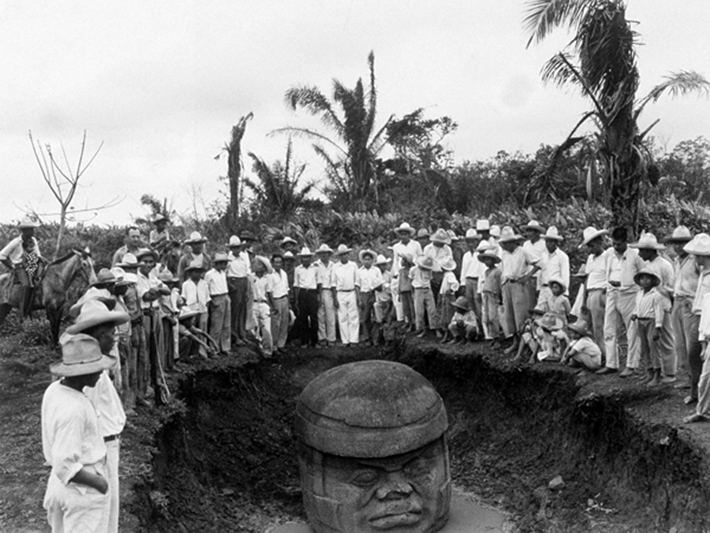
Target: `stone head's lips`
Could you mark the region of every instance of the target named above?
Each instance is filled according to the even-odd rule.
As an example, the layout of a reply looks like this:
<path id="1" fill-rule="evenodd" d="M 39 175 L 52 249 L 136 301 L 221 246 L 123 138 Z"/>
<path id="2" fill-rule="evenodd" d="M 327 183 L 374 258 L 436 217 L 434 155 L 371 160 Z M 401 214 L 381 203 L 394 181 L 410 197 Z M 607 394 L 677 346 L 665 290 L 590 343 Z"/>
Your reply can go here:
<path id="1" fill-rule="evenodd" d="M 418 524 L 422 518 L 422 512 L 420 506 L 408 504 L 407 505 L 393 506 L 369 519 L 369 523 L 374 529 L 385 530 L 397 527 L 408 526 L 412 526 Z"/>

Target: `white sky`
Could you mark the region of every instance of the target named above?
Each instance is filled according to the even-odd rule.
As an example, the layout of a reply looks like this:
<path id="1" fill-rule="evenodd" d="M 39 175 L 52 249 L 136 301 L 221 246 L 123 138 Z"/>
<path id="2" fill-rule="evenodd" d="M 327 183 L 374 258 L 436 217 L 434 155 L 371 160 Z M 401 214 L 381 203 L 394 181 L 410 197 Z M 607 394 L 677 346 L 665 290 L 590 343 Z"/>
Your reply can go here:
<path id="1" fill-rule="evenodd" d="M 391 113 L 400 116 L 424 106 L 428 117 L 450 115 L 460 126 L 449 142 L 457 161 L 486 159 L 500 150 L 532 152 L 542 143 L 561 143 L 587 104 L 577 93 L 541 84 L 539 69 L 568 39 L 562 34 L 526 51 L 523 27 L 524 0 L 469 1 L 373 0 L 208 0 L 34 1 L 8 0 L 0 4 L 0 113 L 0 221 L 18 220 L 28 204 L 39 213 L 56 213 L 56 203 L 43 183 L 28 140 L 29 129 L 42 142 L 63 143 L 72 161 L 76 159 L 82 131 L 88 129 L 89 149 L 105 144 L 85 178 L 74 204 L 77 209 L 103 204 L 116 197 L 125 198 L 116 208 L 81 216 L 93 222 L 123 224 L 146 213 L 139 200 L 144 192 L 169 200 L 180 213 L 209 203 L 219 196 L 218 176 L 226 174 L 226 159 L 214 160 L 240 116 L 254 112 L 241 147 L 271 161 L 285 155 L 285 136 L 266 137 L 268 132 L 279 127 L 315 124 L 303 111 L 294 113 L 284 106 L 283 93 L 294 84 L 316 85 L 329 95 L 333 77 L 352 87 L 359 76 L 367 80 L 367 53 L 375 50 L 380 125 Z M 710 77 L 710 0 L 629 0 L 628 17 L 638 21 L 643 44 L 638 50 L 642 96 L 670 70 L 696 70 Z M 642 127 L 660 116 L 662 120 L 653 132 L 669 149 L 682 140 L 710 135 L 710 100 L 693 96 L 650 105 L 641 119 Z M 319 179 L 322 170 L 305 143 L 297 145 L 296 159 L 311 163 L 304 178 Z"/>

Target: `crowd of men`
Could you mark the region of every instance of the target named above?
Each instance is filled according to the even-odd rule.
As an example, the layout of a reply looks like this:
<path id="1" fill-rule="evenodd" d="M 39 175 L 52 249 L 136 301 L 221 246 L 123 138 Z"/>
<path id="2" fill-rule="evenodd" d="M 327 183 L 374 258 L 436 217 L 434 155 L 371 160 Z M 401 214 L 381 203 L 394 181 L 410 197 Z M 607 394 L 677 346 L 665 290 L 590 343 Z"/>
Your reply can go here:
<path id="1" fill-rule="evenodd" d="M 54 531 L 117 531 L 119 442 L 124 423 L 140 404 L 165 402 L 170 394 L 163 375 L 179 360 L 230 356 L 238 346 L 251 346 L 267 359 L 303 348 L 385 344 L 395 330 L 452 344 L 487 340 L 497 353 L 529 355 L 529 362 L 557 361 L 604 376 L 643 380 L 650 387 L 671 386 L 690 389 L 683 401 L 696 409 L 684 422 L 710 420 L 710 358 L 705 357 L 710 326 L 710 236 L 680 226 L 661 244 L 651 232 L 630 243 L 624 227 L 610 231 L 588 227 L 580 237 L 588 256 L 578 272 L 570 274 L 570 259 L 563 249 L 566 236 L 533 220 L 520 228 L 491 226 L 488 220 L 479 220 L 460 237 L 453 230 L 416 230 L 405 222 L 393 229 L 397 241 L 383 250 L 360 249 L 355 263 L 351 247 L 321 243 L 313 250 L 288 236 L 270 246 L 277 252 L 263 255 L 254 235 L 245 231 L 207 253 L 205 237 L 195 231 L 183 243 L 170 238 L 167 218 L 159 217 L 145 245 L 137 228 L 129 229 L 125 245 L 115 252 L 111 267 L 100 270 L 97 279 L 69 311 L 74 321 L 61 337 L 63 360 L 50 368 L 58 379 L 46 391 L 42 408 L 43 450 L 52 470 L 44 503 Z M 28 265 L 34 269 L 39 249 L 26 224 L 20 228 L 25 238 L 0 251 L 0 261 L 24 268 L 23 249 L 31 253 Z M 579 279 L 577 294 L 570 302 L 570 281 L 574 276 Z"/>

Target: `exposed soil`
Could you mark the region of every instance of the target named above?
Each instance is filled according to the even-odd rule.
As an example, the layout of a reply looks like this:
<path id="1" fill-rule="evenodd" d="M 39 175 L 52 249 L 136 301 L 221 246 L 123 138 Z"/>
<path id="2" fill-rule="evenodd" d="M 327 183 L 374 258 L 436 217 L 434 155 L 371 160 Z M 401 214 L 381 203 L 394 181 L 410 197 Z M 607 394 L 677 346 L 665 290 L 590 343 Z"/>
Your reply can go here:
<path id="1" fill-rule="evenodd" d="M 432 342 L 408 340 L 389 352 L 366 349 L 301 350 L 298 355 L 265 362 L 246 352 L 231 359 L 183 366 L 170 379 L 179 399 L 160 409 L 142 408 L 125 431 L 122 452 L 122 531 L 232 531 L 259 532 L 293 518 L 303 518 L 291 425 L 296 396 L 315 375 L 335 365 L 366 358 L 389 358 L 408 363 L 431 380 L 446 402 L 450 420 L 449 437 L 454 483 L 478 494 L 483 501 L 511 513 L 520 532 L 701 532 L 710 529 L 710 480 L 707 457 L 710 452 L 710 425 L 683 426 L 679 422 L 688 411 L 681 400 L 684 393 L 669 386 L 648 390 L 634 380 L 589 375 L 579 376 L 556 364 L 518 365 L 481 345 L 442 348 Z M 0 531 L 47 531 L 42 503 L 47 471 L 42 461 L 39 428 L 40 398 L 49 381 L 47 366 L 56 356 L 51 350 L 28 346 L 27 339 L 11 335 L 0 342 L 0 450 Z M 560 474 L 566 486 L 558 491 L 548 490 L 548 481 Z"/>

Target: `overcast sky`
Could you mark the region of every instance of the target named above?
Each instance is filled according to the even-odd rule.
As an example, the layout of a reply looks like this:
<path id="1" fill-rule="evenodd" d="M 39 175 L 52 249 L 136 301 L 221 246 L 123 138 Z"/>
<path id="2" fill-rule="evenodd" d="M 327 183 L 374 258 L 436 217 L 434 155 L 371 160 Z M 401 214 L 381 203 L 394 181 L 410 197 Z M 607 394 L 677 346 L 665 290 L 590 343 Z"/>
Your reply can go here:
<path id="1" fill-rule="evenodd" d="M 266 134 L 284 125 L 314 125 L 304 112 L 292 112 L 284 106 L 283 93 L 294 84 L 316 85 L 329 94 L 333 77 L 352 87 L 358 77 L 367 78 L 367 53 L 375 50 L 380 125 L 391 113 L 400 116 L 424 106 L 428 117 L 448 115 L 459 124 L 459 131 L 448 140 L 457 161 L 487 159 L 500 150 L 532 152 L 542 143 L 560 143 L 588 105 L 577 93 L 543 85 L 538 74 L 544 62 L 567 43 L 564 33 L 528 50 L 522 24 L 525 1 L 314 0 L 192 1 L 123 0 L 116 2 L 42 0 L 30 2 L 8 0 L 0 4 L 0 76 L 4 83 L 0 95 L 0 185 L 0 221 L 18 220 L 28 205 L 38 213 L 56 213 L 56 203 L 42 181 L 28 138 L 29 129 L 41 141 L 64 146 L 71 162 L 76 160 L 83 129 L 88 131 L 88 150 L 105 145 L 84 178 L 74 204 L 77 209 L 123 199 L 117 207 L 81 216 L 94 222 L 123 224 L 146 213 L 139 201 L 144 192 L 169 200 L 180 213 L 202 208 L 219 197 L 219 176 L 226 174 L 226 159 L 215 160 L 239 117 L 253 111 L 242 145 L 244 152 L 253 151 L 269 161 L 284 157 L 286 137 Z M 636 21 L 644 45 L 638 48 L 642 96 L 671 70 L 696 70 L 710 77 L 710 0 L 628 0 L 628 17 Z M 681 140 L 710 135 L 710 101 L 692 96 L 648 106 L 640 126 L 661 118 L 654 135 L 670 149 Z M 296 159 L 310 163 L 305 179 L 319 179 L 322 170 L 305 144 L 297 145 Z"/>

